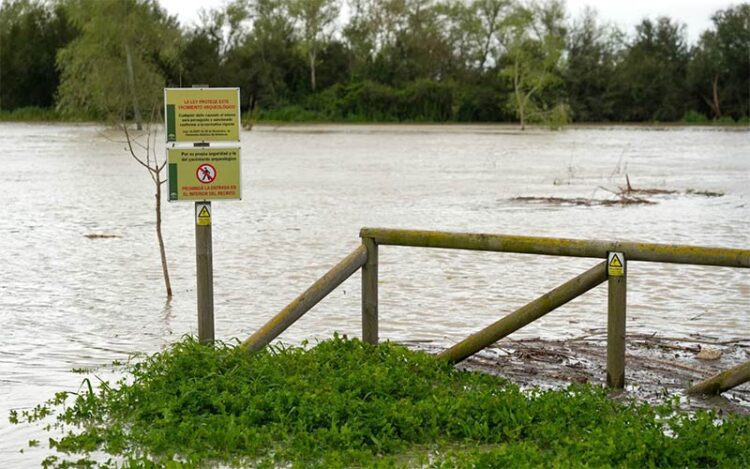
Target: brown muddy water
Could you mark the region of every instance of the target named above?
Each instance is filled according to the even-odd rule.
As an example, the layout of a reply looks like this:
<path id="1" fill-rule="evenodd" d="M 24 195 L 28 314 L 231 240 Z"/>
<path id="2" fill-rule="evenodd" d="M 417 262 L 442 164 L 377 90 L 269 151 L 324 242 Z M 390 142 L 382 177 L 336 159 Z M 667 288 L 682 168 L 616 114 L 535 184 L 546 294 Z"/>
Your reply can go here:
<path id="1" fill-rule="evenodd" d="M 244 339 L 358 244 L 358 230 L 364 226 L 394 227 L 689 244 L 744 248 L 750 247 L 750 132 L 746 129 L 608 127 L 519 132 L 504 126 L 263 126 L 242 134 L 243 201 L 214 202 L 214 265 L 216 330 L 219 340 Z M 77 390 L 83 376 L 69 372 L 74 368 L 98 368 L 138 351 L 154 352 L 185 334 L 196 334 L 193 203 L 172 203 L 164 206 L 164 231 L 176 297 L 166 305 L 154 233 L 153 190 L 149 177 L 124 151 L 117 133 L 89 125 L 0 124 L 0 165 L 4 190 L 0 220 L 0 247 L 3 259 L 0 275 L 0 459 L 6 467 L 37 465 L 45 455 L 46 437 L 37 430 L 9 425 L 7 417 L 10 408 L 29 408 L 62 389 Z M 383 247 L 380 260 L 381 338 L 405 342 L 415 341 L 442 349 L 597 263 L 593 260 L 520 255 Z M 628 284 L 628 333 L 685 337 L 698 333 L 721 340 L 750 338 L 750 270 L 631 263 Z M 357 273 L 281 337 L 287 343 L 329 337 L 334 331 L 359 336 L 359 277 Z M 513 338 L 566 339 L 606 325 L 606 288 L 600 287 L 515 334 Z M 524 203 L 516 197 L 611 198 L 628 173 L 633 186 L 676 190 L 680 193 L 650 196 L 653 205 L 597 206 Z M 721 198 L 684 193 L 689 190 L 723 192 Z M 41 448 L 20 450 L 31 437 L 42 440 Z M 115 235 L 90 239 L 85 235 Z"/>

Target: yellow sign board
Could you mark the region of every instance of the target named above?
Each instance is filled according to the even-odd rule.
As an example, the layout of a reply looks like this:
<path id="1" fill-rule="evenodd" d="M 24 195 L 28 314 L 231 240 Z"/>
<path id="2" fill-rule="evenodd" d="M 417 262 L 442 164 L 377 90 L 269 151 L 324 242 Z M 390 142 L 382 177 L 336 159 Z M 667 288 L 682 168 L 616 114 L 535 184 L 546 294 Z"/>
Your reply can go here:
<path id="1" fill-rule="evenodd" d="M 239 88 L 165 88 L 165 102 L 166 136 L 167 142 L 235 142 L 240 140 L 240 111 Z"/>
<path id="2" fill-rule="evenodd" d="M 222 148 L 212 147 L 210 148 L 167 148 L 169 192 L 168 197 L 170 201 L 189 200 L 241 199 L 240 184 L 240 147 Z"/>
<path id="3" fill-rule="evenodd" d="M 620 252 L 609 252 L 608 255 L 608 276 L 614 277 L 625 276 L 625 265 L 624 254 Z"/>

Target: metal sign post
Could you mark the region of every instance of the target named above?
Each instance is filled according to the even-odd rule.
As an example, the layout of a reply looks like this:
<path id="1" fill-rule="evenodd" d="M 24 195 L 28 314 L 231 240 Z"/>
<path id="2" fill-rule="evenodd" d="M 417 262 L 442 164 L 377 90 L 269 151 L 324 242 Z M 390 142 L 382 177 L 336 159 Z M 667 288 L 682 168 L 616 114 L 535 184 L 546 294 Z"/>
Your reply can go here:
<path id="1" fill-rule="evenodd" d="M 240 133 L 239 88 L 211 88 L 206 87 L 165 88 L 165 105 L 169 201 L 195 201 L 195 223 L 198 335 L 199 343 L 212 343 L 215 339 L 214 316 L 212 248 L 212 200 L 240 199 L 241 190 L 240 151 L 239 139 Z"/>

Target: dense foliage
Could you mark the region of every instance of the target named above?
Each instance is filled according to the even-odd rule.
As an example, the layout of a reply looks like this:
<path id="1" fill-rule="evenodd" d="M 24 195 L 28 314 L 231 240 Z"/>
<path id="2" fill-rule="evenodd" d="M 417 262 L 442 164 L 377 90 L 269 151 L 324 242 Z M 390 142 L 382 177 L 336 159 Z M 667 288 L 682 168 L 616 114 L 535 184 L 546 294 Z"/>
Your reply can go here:
<path id="1" fill-rule="evenodd" d="M 127 367 L 125 377 L 117 383 L 101 383 L 97 393 L 87 378 L 79 394 L 59 393 L 54 400 L 29 412 L 11 413 L 11 422 L 44 420 L 57 412 L 55 426 L 67 432 L 62 438 L 54 436 L 49 443 L 60 453 L 47 459 L 48 466 L 93 465 L 85 454 L 99 449 L 120 458 L 102 463 L 146 467 L 152 465 L 172 467 L 217 463 L 268 466 L 396 466 L 429 465 L 436 467 L 707 467 L 746 467 L 750 462 L 750 418 L 731 414 L 722 418 L 708 411 L 690 415 L 675 410 L 671 402 L 656 408 L 640 403 L 623 404 L 609 398 L 603 389 L 588 387 L 526 392 L 498 377 L 459 370 L 435 357 L 390 344 L 374 346 L 336 337 L 307 350 L 300 348 L 277 348 L 250 355 L 239 348 L 224 345 L 204 346 L 189 338 Z"/>
<path id="2" fill-rule="evenodd" d="M 158 0 L 5 0 L 0 7 L 0 112 L 27 107 L 53 107 L 62 113 L 135 118 L 156 108 L 162 86 L 241 86 L 244 110 L 254 117 L 281 120 L 406 121 L 510 121 L 550 123 L 624 121 L 736 121 L 750 117 L 750 4 L 744 3 L 714 12 L 711 26 L 692 47 L 687 43 L 685 26 L 669 18 L 644 19 L 631 35 L 600 21 L 592 10 L 570 21 L 560 0 L 231 0 L 221 9 L 206 12 L 199 24 L 182 27 L 159 6 Z"/>

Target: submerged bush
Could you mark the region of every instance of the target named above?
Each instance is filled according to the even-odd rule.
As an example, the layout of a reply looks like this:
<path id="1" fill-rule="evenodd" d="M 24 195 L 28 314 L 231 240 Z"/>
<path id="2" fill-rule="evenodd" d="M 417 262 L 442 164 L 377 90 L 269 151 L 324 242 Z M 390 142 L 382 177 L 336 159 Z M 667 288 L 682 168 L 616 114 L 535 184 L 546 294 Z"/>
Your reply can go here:
<path id="1" fill-rule="evenodd" d="M 459 370 L 434 357 L 391 344 L 374 346 L 336 337 L 311 348 L 272 348 L 250 355 L 237 347 L 220 344 L 203 347 L 190 337 L 140 362 L 125 366 L 126 376 L 115 384 L 101 384 L 95 393 L 87 379 L 83 391 L 67 402 L 69 394 L 59 393 L 54 400 L 20 416 L 27 422 L 44 419 L 55 411 L 57 424 L 65 433 L 60 439 L 50 439 L 51 447 L 62 453 L 85 453 L 100 449 L 117 456 L 120 465 L 208 465 L 219 462 L 228 464 L 344 466 L 349 465 L 415 465 L 492 467 L 549 465 L 580 466 L 747 466 L 750 462 L 750 419 L 732 415 L 718 423 L 714 414 L 706 411 L 691 416 L 675 412 L 670 403 L 657 408 L 635 403 L 624 405 L 610 399 L 602 388 L 574 386 L 564 390 L 523 392 L 503 378 Z M 65 466 L 65 460 L 52 455 L 46 463 Z M 14 412 L 10 421 L 18 422 L 19 415 Z"/>

